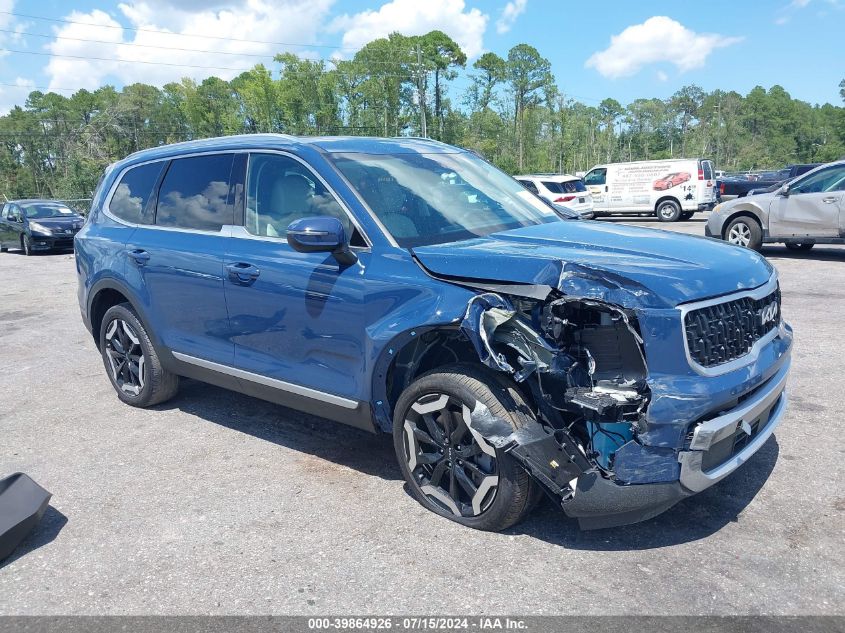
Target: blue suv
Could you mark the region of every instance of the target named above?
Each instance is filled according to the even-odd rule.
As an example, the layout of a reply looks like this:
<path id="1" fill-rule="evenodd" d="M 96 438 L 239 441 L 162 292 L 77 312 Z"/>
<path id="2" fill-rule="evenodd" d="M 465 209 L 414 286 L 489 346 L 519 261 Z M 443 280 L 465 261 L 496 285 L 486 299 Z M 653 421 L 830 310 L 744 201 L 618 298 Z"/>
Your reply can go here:
<path id="1" fill-rule="evenodd" d="M 559 217 L 551 207 L 473 153 L 426 139 L 298 138 L 280 135 L 246 135 L 184 143 L 139 152 L 106 169 L 89 217 L 75 241 L 81 312 L 120 400 L 144 408 L 172 398 L 183 375 L 371 431 L 392 433 L 399 466 L 415 498 L 428 509 L 470 527 L 499 531 L 519 521 L 544 492 L 587 529 L 639 522 L 716 483 L 749 459 L 771 435 L 784 415 L 792 333 L 781 317 L 778 276 L 764 258 L 750 250 L 709 239 Z"/>

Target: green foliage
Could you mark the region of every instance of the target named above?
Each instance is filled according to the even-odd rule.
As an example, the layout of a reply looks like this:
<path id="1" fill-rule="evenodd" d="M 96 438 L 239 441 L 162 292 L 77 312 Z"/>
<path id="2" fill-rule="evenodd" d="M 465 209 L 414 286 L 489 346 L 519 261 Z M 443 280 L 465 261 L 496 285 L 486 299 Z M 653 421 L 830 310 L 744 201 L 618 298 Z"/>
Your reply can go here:
<path id="1" fill-rule="evenodd" d="M 576 172 L 602 162 L 700 156 L 712 157 L 721 170 L 776 168 L 792 163 L 829 161 L 845 156 L 845 107 L 828 104 L 818 106 L 794 99 L 780 86 L 756 87 L 746 95 L 720 90 L 706 92 L 696 85 L 684 86 L 668 99 L 643 98 L 626 105 L 608 97 L 595 106 L 581 103 L 556 84 L 549 61 L 527 43 L 514 46 L 504 58 L 489 52 L 479 56 L 467 73 L 468 88 L 458 96 L 463 108 L 454 107 L 449 91 L 468 59 L 457 43 L 440 30 L 416 37 L 395 33 L 369 43 L 348 60 L 323 61 L 304 58 L 288 53 L 276 55 L 274 67 L 258 65 L 228 82 L 212 76 L 198 84 L 190 78 L 157 87 L 141 84 L 78 91 L 70 97 L 33 91 L 23 105 L 0 117 L 0 192 L 10 198 L 38 196 L 73 198 L 90 196 L 105 166 L 141 149 L 184 140 L 239 133 L 340 134 L 383 136 L 424 135 L 475 150 L 508 172 Z M 845 78 L 839 92 L 845 102 Z"/>

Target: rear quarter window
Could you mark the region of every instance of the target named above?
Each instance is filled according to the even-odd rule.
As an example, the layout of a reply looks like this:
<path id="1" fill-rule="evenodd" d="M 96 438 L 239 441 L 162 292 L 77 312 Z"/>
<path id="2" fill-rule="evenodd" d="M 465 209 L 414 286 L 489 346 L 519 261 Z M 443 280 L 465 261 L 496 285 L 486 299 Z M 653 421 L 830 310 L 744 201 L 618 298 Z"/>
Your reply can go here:
<path id="1" fill-rule="evenodd" d="M 216 154 L 204 156 L 198 156 L 173 160 L 163 180 L 159 191 L 155 225 L 206 231 L 219 231 L 223 225 L 234 223 L 233 205 L 229 201 L 230 183 L 234 154 Z"/>
<path id="2" fill-rule="evenodd" d="M 131 168 L 125 172 L 116 188 L 108 205 L 109 212 L 119 219 L 136 224 L 150 224 L 152 215 L 149 211 L 148 206 L 152 197 L 154 188 L 166 162 L 155 162 Z"/>

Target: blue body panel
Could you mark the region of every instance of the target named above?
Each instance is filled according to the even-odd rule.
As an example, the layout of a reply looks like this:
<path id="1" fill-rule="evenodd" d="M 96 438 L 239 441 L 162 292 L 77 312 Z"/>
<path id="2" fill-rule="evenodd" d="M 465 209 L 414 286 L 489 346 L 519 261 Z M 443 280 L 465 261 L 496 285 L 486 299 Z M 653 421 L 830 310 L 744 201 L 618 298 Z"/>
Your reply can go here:
<path id="1" fill-rule="evenodd" d="M 93 203 L 91 217 L 76 239 L 80 307 L 90 320 L 90 302 L 99 287 L 116 287 L 129 298 L 163 350 L 177 352 L 368 404 L 381 428 L 388 430 L 392 414 L 385 399 L 385 369 L 394 355 L 420 331 L 433 326 L 458 327 L 476 290 L 470 286 L 484 282 L 544 286 L 566 295 L 606 302 L 634 312 L 643 338 L 651 400 L 646 416 L 648 427 L 615 453 L 614 469 L 628 483 L 677 481 L 679 469 L 677 457 L 690 423 L 747 393 L 774 374 L 788 357 L 792 336 L 787 325 L 750 365 L 709 378 L 695 373 L 685 355 L 679 304 L 758 287 L 770 280 L 773 270 L 766 260 L 752 251 L 701 238 L 594 222 L 553 222 L 460 242 L 408 249 L 398 249 L 328 159 L 327 153 L 455 152 L 460 150 L 435 142 L 411 139 L 324 138 L 300 139 L 278 135 L 248 135 L 178 144 L 134 154 L 108 170 Z M 358 261 L 346 266 L 327 253 L 299 253 L 282 240 L 232 235 L 129 226 L 112 220 L 102 212 L 105 197 L 123 168 L 146 161 L 211 151 L 282 151 L 298 156 L 323 178 L 348 207 L 371 246 L 355 250 Z M 240 262 L 259 268 L 261 274 L 250 284 L 232 278 L 226 267 Z M 141 267 L 132 262 L 129 251 L 142 248 L 151 255 Z"/>

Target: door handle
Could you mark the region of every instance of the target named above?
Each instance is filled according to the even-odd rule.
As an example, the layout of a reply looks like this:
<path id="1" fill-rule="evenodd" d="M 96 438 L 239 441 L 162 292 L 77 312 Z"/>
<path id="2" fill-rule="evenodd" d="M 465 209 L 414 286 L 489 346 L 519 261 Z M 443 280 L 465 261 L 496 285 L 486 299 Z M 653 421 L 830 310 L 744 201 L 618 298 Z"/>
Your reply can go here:
<path id="1" fill-rule="evenodd" d="M 260 276 L 260 271 L 256 266 L 243 262 L 238 262 L 226 266 L 230 280 L 241 285 L 251 285 Z"/>
<path id="2" fill-rule="evenodd" d="M 822 202 L 827 203 L 829 204 L 834 203 L 839 199 L 835 197 L 826 197 L 822 199 Z"/>
<path id="3" fill-rule="evenodd" d="M 136 265 L 141 266 L 145 265 L 149 261 L 150 257 L 149 253 L 142 249 L 135 249 L 128 253 L 129 257 L 133 259 Z"/>

